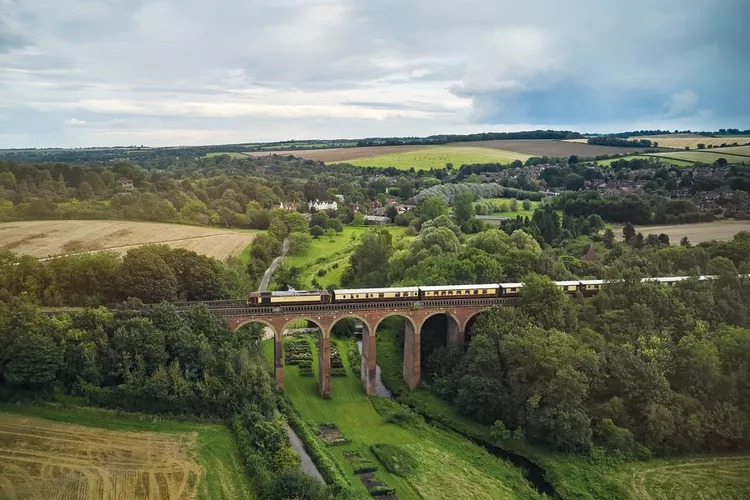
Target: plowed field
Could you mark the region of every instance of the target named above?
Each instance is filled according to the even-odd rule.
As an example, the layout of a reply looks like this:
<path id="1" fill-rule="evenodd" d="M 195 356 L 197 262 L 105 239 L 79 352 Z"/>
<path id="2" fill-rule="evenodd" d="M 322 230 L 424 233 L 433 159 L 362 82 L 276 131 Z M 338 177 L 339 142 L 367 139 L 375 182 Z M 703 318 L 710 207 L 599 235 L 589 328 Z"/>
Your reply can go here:
<path id="1" fill-rule="evenodd" d="M 163 243 L 175 248 L 183 248 L 220 259 L 239 254 L 253 239 L 254 233 L 211 228 L 171 224 L 121 221 L 90 221 L 68 220 L 66 221 L 31 221 L 0 223 L 0 250 L 5 249 L 16 253 L 42 257 L 104 250 L 108 250 L 125 253 L 128 249 L 151 243 Z"/>
<path id="2" fill-rule="evenodd" d="M 175 434 L 148 432 L 121 432 L 54 422 L 20 415 L 0 414 L 0 498 L 53 500 L 140 499 L 196 499 L 198 485 L 204 472 L 196 459 L 197 433 Z"/>

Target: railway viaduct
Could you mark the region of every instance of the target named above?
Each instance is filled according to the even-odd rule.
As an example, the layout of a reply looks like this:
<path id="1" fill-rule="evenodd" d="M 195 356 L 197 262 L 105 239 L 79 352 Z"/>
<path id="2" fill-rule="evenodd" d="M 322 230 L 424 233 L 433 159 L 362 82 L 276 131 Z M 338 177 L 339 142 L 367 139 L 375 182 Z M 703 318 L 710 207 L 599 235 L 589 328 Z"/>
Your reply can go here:
<path id="1" fill-rule="evenodd" d="M 441 314 L 447 317 L 447 343 L 452 344 L 464 343 L 467 325 L 476 315 L 494 306 L 513 306 L 518 298 L 491 298 L 463 299 L 410 302 L 383 302 L 340 304 L 319 304 L 275 307 L 271 306 L 249 307 L 210 307 L 212 311 L 226 320 L 233 331 L 248 323 L 261 323 L 269 327 L 274 333 L 274 365 L 276 382 L 282 389 L 284 385 L 283 362 L 283 333 L 291 322 L 301 319 L 313 322 L 320 330 L 318 350 L 319 361 L 318 380 L 320 395 L 325 398 L 331 397 L 330 364 L 330 337 L 333 326 L 343 318 L 359 319 L 363 325 L 361 377 L 363 386 L 368 395 L 375 395 L 376 385 L 376 333 L 379 324 L 388 317 L 399 316 L 405 318 L 403 377 L 408 387 L 413 388 L 420 382 L 420 344 L 422 327 L 429 318 Z"/>

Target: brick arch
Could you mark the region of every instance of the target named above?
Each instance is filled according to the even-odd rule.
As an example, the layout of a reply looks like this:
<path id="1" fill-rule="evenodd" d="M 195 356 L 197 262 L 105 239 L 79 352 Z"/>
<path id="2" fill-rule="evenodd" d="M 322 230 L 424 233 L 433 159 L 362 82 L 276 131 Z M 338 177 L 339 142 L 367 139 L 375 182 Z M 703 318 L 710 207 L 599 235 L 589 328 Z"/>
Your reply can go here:
<path id="1" fill-rule="evenodd" d="M 278 326 L 273 324 L 269 321 L 264 319 L 258 318 L 244 318 L 240 320 L 230 320 L 230 331 L 235 332 L 240 328 L 246 325 L 253 323 L 259 323 L 271 328 L 275 334 Z"/>
<path id="2" fill-rule="evenodd" d="M 315 324 L 319 329 L 324 336 L 328 336 L 332 324 L 326 328 L 324 326 L 324 322 L 322 322 L 320 318 L 316 320 L 312 318 L 305 315 L 301 315 L 299 316 L 284 318 L 284 325 L 280 333 L 283 335 L 284 330 L 288 329 L 289 324 L 296 321 L 303 320 L 311 322 Z"/>
<path id="3" fill-rule="evenodd" d="M 336 324 L 340 321 L 344 319 L 356 319 L 362 322 L 367 329 L 374 334 L 374 331 L 371 326 L 369 321 L 362 315 L 352 313 L 350 314 L 343 314 L 339 316 L 333 316 L 331 322 L 330 327 L 331 331 Z"/>
<path id="4" fill-rule="evenodd" d="M 462 329 L 462 323 L 460 319 L 451 311 L 446 309 L 447 310 L 441 310 L 433 311 L 426 314 L 423 318 L 421 323 L 419 327 L 421 331 L 421 329 L 428 320 L 433 317 L 439 315 L 446 315 L 449 319 L 453 320 L 455 325 L 460 329 Z"/>
<path id="5" fill-rule="evenodd" d="M 389 312 L 379 317 L 374 324 L 371 330 L 373 334 L 376 334 L 377 329 L 382 322 L 386 319 L 391 317 L 398 316 L 405 318 L 410 324 L 413 330 L 418 333 L 417 325 L 413 317 L 406 311 L 402 312 L 395 311 L 393 312 Z M 421 323 L 420 326 L 421 329 Z"/>
<path id="6" fill-rule="evenodd" d="M 480 315 L 488 311 L 487 309 L 482 309 L 484 310 L 478 310 L 472 313 L 467 315 L 462 325 L 462 330 L 466 333 L 468 333 L 468 327 L 471 321 L 474 320 Z"/>

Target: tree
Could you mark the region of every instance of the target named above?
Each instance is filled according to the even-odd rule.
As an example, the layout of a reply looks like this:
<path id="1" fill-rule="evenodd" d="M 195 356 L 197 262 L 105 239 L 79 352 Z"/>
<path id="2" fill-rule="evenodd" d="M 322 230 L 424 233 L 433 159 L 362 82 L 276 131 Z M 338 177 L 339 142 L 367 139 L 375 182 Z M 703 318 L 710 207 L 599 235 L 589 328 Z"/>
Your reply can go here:
<path id="1" fill-rule="evenodd" d="M 615 238 L 614 233 L 611 228 L 606 228 L 603 235 L 603 242 L 605 246 L 606 247 L 611 249 L 614 245 L 614 242 Z"/>
<path id="2" fill-rule="evenodd" d="M 381 229 L 367 232 L 355 249 L 350 259 L 350 267 L 346 270 L 342 279 L 342 283 L 348 286 L 377 287 L 387 286 L 389 282 L 388 276 L 389 272 L 389 260 L 393 251 L 391 234 L 387 231 Z"/>
<path id="3" fill-rule="evenodd" d="M 680 241 L 680 245 L 681 247 L 690 248 L 691 246 L 691 244 L 687 236 L 683 236 Z"/>
<path id="4" fill-rule="evenodd" d="M 29 387 L 33 388 L 47 385 L 55 379 L 63 361 L 63 352 L 50 335 L 46 335 L 40 331 L 30 331 L 13 339 L 8 351 L 5 355 L 9 358 L 4 367 L 4 378 L 9 384 Z"/>
<path id="5" fill-rule="evenodd" d="M 524 210 L 531 210 L 532 206 L 532 204 L 531 200 L 525 199 L 522 202 L 522 206 Z"/>
<path id="6" fill-rule="evenodd" d="M 327 227 L 334 230 L 334 231 L 339 233 L 343 232 L 343 225 L 342 221 L 338 218 L 334 218 L 330 218 L 328 222 L 328 226 Z"/>
<path id="7" fill-rule="evenodd" d="M 475 215 L 473 203 L 473 197 L 470 193 L 466 192 L 457 195 L 454 200 L 454 215 L 459 226 L 463 225 L 472 219 Z"/>
<path id="8" fill-rule="evenodd" d="M 302 255 L 306 254 L 312 244 L 312 238 L 310 234 L 306 232 L 295 232 L 288 235 L 289 243 L 289 250 L 288 250 L 291 255 Z"/>
<path id="9" fill-rule="evenodd" d="M 634 239 L 636 235 L 636 231 L 634 227 L 631 223 L 627 222 L 623 228 L 623 235 L 625 242 L 629 242 Z"/>
<path id="10" fill-rule="evenodd" d="M 320 226 L 319 225 L 315 225 L 311 227 L 310 228 L 310 234 L 316 239 L 325 234 L 325 230 Z"/>
<path id="11" fill-rule="evenodd" d="M 392 221 L 393 223 L 398 215 L 398 209 L 394 206 L 388 206 L 386 210 L 385 215 L 391 219 L 391 223 Z"/>
<path id="12" fill-rule="evenodd" d="M 442 198 L 436 197 L 430 197 L 423 201 L 419 206 L 420 219 L 424 222 L 425 221 L 433 219 L 442 215 L 448 214 L 449 208 L 446 202 Z"/>
<path id="13" fill-rule="evenodd" d="M 118 285 L 124 297 L 135 297 L 147 303 L 152 303 L 175 300 L 177 296 L 177 280 L 173 270 L 164 260 L 163 255 L 170 250 L 166 245 L 147 245 L 142 247 L 131 249 L 124 256 L 118 279 Z"/>

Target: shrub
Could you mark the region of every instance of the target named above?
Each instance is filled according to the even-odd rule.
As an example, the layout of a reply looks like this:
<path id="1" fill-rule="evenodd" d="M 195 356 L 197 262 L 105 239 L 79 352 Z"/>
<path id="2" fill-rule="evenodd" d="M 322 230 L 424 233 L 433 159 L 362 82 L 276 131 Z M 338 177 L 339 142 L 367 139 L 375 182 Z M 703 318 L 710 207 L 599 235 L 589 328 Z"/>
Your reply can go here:
<path id="1" fill-rule="evenodd" d="M 331 376 L 338 377 L 343 377 L 347 375 L 346 371 L 343 367 L 339 367 L 337 368 L 332 368 L 331 371 Z"/>
<path id="2" fill-rule="evenodd" d="M 395 489 L 384 485 L 382 486 L 377 486 L 369 490 L 370 496 L 378 496 L 395 495 Z"/>

